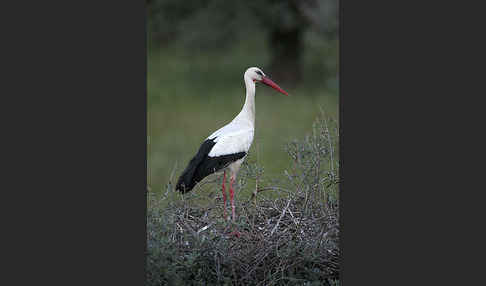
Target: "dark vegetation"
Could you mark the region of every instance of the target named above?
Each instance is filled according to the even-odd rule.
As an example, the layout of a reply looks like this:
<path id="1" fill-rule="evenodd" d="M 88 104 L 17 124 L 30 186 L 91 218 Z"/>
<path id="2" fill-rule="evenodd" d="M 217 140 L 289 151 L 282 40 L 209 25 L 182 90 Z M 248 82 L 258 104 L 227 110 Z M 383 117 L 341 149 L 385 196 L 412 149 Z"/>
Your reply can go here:
<path id="1" fill-rule="evenodd" d="M 295 140 L 284 146 L 293 163 L 279 180 L 266 180 L 263 166 L 258 166 L 250 153 L 238 176 L 236 188 L 236 207 L 237 219 L 235 224 L 222 218 L 223 206 L 220 185 L 222 176 L 218 173 L 202 181 L 192 192 L 182 195 L 174 190 L 173 181 L 177 174 L 173 174 L 164 194 L 160 195 L 149 193 L 147 225 L 147 285 L 339 285 L 339 198 L 338 150 L 337 123 L 323 115 L 314 122 L 311 133 L 302 140 Z M 251 195 L 242 200 L 237 191 L 252 181 L 256 182 Z M 210 192 L 201 192 L 198 186 L 203 184 L 211 185 Z M 230 234 L 235 230 L 239 231 L 240 237 Z"/>
<path id="2" fill-rule="evenodd" d="M 311 30 L 316 36 L 331 42 L 337 40 L 338 30 L 338 8 L 336 0 L 238 0 L 229 2 L 225 0 L 188 0 L 184 1 L 174 0 L 147 0 L 149 21 L 149 28 L 152 40 L 158 44 L 167 45 L 175 41 L 179 42 L 186 46 L 190 46 L 192 50 L 198 50 L 204 52 L 231 48 L 231 45 L 246 39 L 257 31 L 263 31 L 266 45 L 262 44 L 262 49 L 269 49 L 270 60 L 266 72 L 273 75 L 274 79 L 288 84 L 297 83 L 302 79 L 302 70 L 303 58 L 306 47 L 304 43 L 304 36 L 306 32 Z"/>

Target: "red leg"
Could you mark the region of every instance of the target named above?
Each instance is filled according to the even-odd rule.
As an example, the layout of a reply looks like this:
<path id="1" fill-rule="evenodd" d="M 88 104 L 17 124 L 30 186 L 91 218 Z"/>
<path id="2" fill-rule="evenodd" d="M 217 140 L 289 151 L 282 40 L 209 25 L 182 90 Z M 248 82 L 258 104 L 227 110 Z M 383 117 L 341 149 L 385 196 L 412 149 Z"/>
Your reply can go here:
<path id="1" fill-rule="evenodd" d="M 231 176 L 230 181 L 230 198 L 232 209 L 232 217 L 233 223 L 235 220 L 235 213 L 234 196 L 234 192 L 233 188 L 234 176 Z"/>
<path id="2" fill-rule="evenodd" d="M 233 184 L 235 180 L 235 176 L 233 173 L 230 177 L 230 190 L 229 188 L 230 196 L 230 201 L 232 208 L 232 219 L 233 223 L 235 223 L 236 217 L 235 212 L 234 195 Z M 228 235 L 233 236 L 240 237 L 240 233 L 236 230 L 235 230 Z M 229 225 L 228 227 L 230 227 Z"/>
<path id="3" fill-rule="evenodd" d="M 226 204 L 227 198 L 225 188 L 226 175 L 226 171 L 224 171 L 224 175 L 222 185 L 222 190 L 224 205 L 224 217 L 226 220 Z"/>
<path id="4" fill-rule="evenodd" d="M 234 180 L 234 176 L 231 176 L 230 181 L 230 198 L 232 209 L 232 216 L 233 224 L 235 221 L 235 217 L 236 219 L 235 212 L 234 195 L 233 184 Z M 240 236 L 240 235 L 239 231 L 235 229 L 234 231 L 229 234 L 232 235 L 233 235 L 239 238 Z"/>

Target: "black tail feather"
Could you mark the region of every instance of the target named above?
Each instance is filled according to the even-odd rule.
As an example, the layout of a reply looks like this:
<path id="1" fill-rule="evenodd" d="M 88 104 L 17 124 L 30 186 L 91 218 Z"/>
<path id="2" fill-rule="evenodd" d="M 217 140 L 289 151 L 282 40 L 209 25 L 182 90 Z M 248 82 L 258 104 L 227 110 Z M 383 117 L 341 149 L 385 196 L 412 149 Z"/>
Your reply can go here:
<path id="1" fill-rule="evenodd" d="M 207 156 L 212 148 L 216 143 L 212 140 L 205 140 L 199 149 L 197 154 L 191 159 L 188 165 L 180 176 L 176 185 L 176 190 L 177 190 L 183 193 L 190 192 L 197 183 L 195 176 L 194 176 L 198 167 L 203 161 Z"/>
<path id="2" fill-rule="evenodd" d="M 176 190 L 185 193 L 191 191 L 195 185 L 207 176 L 226 167 L 231 163 L 246 156 L 246 152 L 241 152 L 234 154 L 225 155 L 216 157 L 209 157 L 208 155 L 210 151 L 216 143 L 212 140 L 205 140 L 200 147 L 198 152 L 190 161 L 186 168 L 180 176 L 176 185 Z"/>
<path id="3" fill-rule="evenodd" d="M 193 187 L 198 183 L 193 179 L 198 163 L 198 156 L 196 155 L 197 156 L 193 157 L 186 168 L 180 176 L 176 185 L 176 190 L 181 191 L 179 192 L 185 193 L 193 189 Z"/>

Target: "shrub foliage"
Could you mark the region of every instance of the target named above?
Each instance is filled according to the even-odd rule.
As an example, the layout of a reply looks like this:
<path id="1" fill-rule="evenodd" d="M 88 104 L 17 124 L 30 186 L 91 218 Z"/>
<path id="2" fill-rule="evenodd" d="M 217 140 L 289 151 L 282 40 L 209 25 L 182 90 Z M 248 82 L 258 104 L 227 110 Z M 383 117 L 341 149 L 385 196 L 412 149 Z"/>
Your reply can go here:
<path id="1" fill-rule="evenodd" d="M 339 237 L 338 162 L 336 154 L 337 138 L 336 123 L 322 115 L 316 120 L 311 133 L 305 139 L 292 141 L 286 145 L 286 151 L 294 162 L 280 181 L 265 184 L 263 169 L 249 159 L 239 173 L 237 187 L 241 188 L 250 181 L 257 181 L 250 200 L 235 199 L 237 218 L 234 223 L 223 218 L 223 206 L 220 188 L 221 176 L 217 175 L 203 183 L 213 184 L 209 197 L 204 193 L 199 193 L 197 189 L 183 196 L 174 192 L 172 185 L 168 183 L 166 194 L 161 196 L 149 195 L 147 218 L 147 285 L 339 285 Z M 238 231 L 239 236 L 233 234 L 234 229 Z M 226 213 L 232 213 L 229 206 Z"/>

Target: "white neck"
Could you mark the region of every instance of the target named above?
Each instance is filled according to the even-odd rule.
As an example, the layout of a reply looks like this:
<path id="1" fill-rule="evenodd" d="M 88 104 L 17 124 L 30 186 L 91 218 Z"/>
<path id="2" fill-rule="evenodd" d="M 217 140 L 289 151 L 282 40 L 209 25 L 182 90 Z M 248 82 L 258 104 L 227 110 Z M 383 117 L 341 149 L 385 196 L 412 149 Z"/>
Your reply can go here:
<path id="1" fill-rule="evenodd" d="M 254 126 L 255 120 L 255 84 L 252 79 L 248 76 L 247 77 L 246 72 L 244 78 L 246 89 L 246 97 L 244 105 L 241 111 L 235 118 L 233 121 L 243 121 L 247 122 L 251 124 L 251 126 Z"/>

